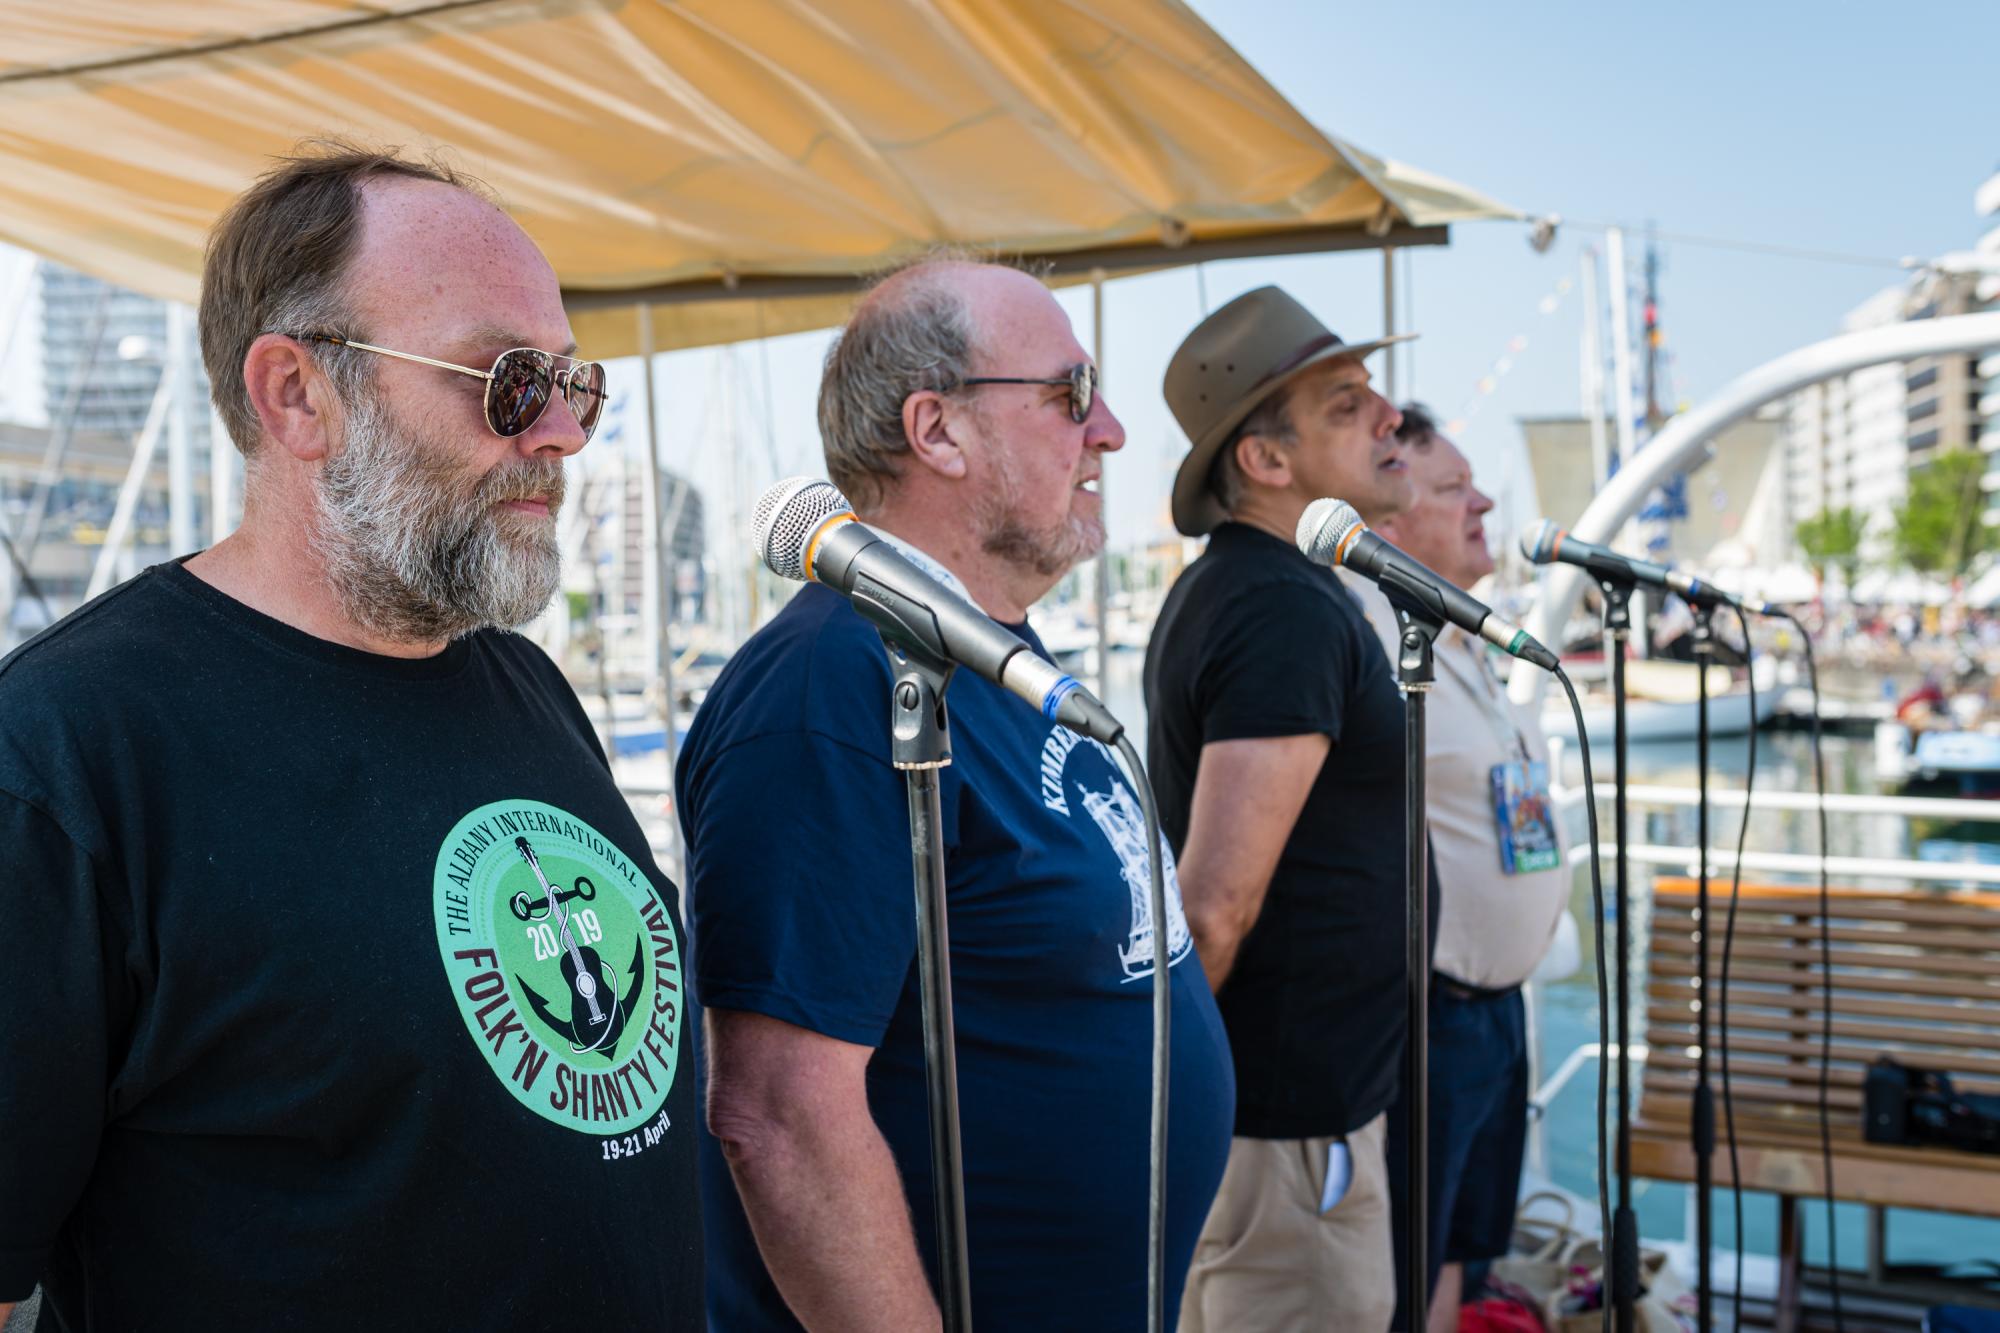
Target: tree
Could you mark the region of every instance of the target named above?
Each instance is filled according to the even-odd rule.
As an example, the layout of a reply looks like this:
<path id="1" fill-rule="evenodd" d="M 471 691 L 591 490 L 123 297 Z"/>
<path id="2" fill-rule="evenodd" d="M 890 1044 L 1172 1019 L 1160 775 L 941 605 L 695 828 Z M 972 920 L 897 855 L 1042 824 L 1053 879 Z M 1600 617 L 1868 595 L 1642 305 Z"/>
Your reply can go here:
<path id="1" fill-rule="evenodd" d="M 1908 498 L 1894 514 L 1894 543 L 1899 558 L 1918 572 L 1962 579 L 1977 556 L 2000 548 L 2000 532 L 1985 520 L 1986 498 L 1981 486 L 1986 461 L 1980 452 L 1953 448 L 1910 473 Z"/>
<path id="2" fill-rule="evenodd" d="M 1797 524 L 1795 537 L 1816 577 L 1823 583 L 1829 568 L 1841 571 L 1850 587 L 1854 579 L 1865 522 L 1863 516 L 1850 506 L 1826 510 Z"/>

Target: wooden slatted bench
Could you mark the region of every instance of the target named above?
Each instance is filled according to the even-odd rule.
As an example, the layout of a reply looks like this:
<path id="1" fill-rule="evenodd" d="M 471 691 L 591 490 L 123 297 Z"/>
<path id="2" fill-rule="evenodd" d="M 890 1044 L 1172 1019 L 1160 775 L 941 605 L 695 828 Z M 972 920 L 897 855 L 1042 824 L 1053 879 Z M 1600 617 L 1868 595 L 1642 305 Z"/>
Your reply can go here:
<path id="1" fill-rule="evenodd" d="M 2000 1155 L 1868 1143 L 1861 1132 L 1865 1066 L 1884 1053 L 1910 1065 L 1948 1071 L 1963 1092 L 2000 1092 L 2000 893 L 1832 889 L 1828 921 L 1833 986 L 1828 1112 L 1836 1199 L 1866 1204 L 2000 1217 Z M 1730 1067 L 1743 1186 L 1779 1197 L 1779 1329 L 1797 1327 L 1801 1252 L 1800 1203 L 1824 1194 L 1818 1111 L 1823 986 L 1818 886 L 1744 885 L 1739 901 L 1730 979 Z M 1662 877 L 1654 880 L 1646 1012 L 1647 1061 L 1633 1127 L 1632 1164 L 1637 1176 L 1691 1182 L 1695 1176 L 1689 1124 L 1696 1068 L 1698 921 L 1694 880 Z M 1710 1013 L 1711 1081 L 1716 1101 L 1717 1140 L 1712 1178 L 1719 1189 L 1731 1183 L 1723 1107 L 1718 1013 Z M 1711 879 L 1710 980 L 1719 993 L 1729 882 Z"/>

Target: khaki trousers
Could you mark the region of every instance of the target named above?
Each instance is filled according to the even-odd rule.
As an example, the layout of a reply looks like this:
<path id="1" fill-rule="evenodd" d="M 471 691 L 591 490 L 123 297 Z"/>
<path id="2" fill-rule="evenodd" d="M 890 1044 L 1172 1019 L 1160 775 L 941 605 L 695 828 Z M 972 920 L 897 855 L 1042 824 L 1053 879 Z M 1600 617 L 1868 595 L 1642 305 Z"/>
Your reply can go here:
<path id="1" fill-rule="evenodd" d="M 1354 1165 L 1348 1191 L 1329 1212 L 1319 1212 L 1329 1149 L 1340 1137 L 1293 1140 L 1233 1138 L 1225 1174 L 1197 1245 L 1184 1294 L 1178 1333 L 1295 1333 L 1302 1330 L 1329 1330 L 1335 1333 L 1385 1333 L 1397 1306 L 1385 1151 L 1386 1119 L 1380 1115 L 1345 1138 Z"/>

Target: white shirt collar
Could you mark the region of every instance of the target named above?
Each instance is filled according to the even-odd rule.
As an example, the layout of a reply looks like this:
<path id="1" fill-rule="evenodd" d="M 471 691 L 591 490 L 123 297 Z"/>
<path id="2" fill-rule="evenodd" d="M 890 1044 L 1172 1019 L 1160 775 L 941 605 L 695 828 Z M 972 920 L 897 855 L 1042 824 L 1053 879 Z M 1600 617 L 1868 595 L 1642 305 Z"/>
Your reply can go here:
<path id="1" fill-rule="evenodd" d="M 941 562 L 910 542 L 879 526 L 875 526 L 872 530 L 918 568 L 973 605 L 978 605 L 963 582 Z"/>

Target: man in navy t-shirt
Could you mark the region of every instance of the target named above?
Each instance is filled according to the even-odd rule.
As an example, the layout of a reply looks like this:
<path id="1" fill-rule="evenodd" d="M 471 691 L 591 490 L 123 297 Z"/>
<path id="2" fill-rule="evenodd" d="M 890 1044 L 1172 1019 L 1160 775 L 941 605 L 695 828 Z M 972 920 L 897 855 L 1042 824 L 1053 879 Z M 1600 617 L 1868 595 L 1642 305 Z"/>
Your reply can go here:
<path id="1" fill-rule="evenodd" d="M 891 766 L 890 669 L 880 638 L 838 593 L 810 585 L 730 662 L 696 718 L 677 776 L 687 838 L 696 985 L 709 1022 L 709 1143 L 702 1170 L 709 1231 L 711 1325 L 724 1330 L 936 1328 L 935 1235 L 908 813 L 902 776 Z M 1141 1329 L 1146 1308 L 1151 992 L 1157 938 L 1148 908 L 1147 848 L 1139 801 L 1107 750 L 1056 726 L 987 682 L 961 671 L 948 689 L 953 757 L 941 779 L 972 1301 L 982 1328 Z M 828 358 L 819 407 L 829 471 L 865 521 L 1038 649 L 1027 609 L 1104 539 L 1095 479 L 1124 436 L 1060 307 L 1035 278 L 1002 266 L 932 259 L 898 271 L 865 296 Z M 1169 1318 L 1227 1156 L 1235 1093 L 1225 1035 L 1193 949 L 1170 868 L 1164 944 L 1174 1002 L 1168 1197 Z"/>

